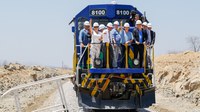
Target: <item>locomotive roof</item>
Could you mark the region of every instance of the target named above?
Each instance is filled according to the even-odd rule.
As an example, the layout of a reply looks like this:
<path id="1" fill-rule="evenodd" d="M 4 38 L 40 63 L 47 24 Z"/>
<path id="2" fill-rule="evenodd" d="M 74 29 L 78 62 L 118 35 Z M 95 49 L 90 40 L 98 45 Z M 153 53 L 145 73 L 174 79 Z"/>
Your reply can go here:
<path id="1" fill-rule="evenodd" d="M 101 9 L 106 10 L 106 15 L 100 17 L 100 18 L 106 18 L 108 19 L 119 18 L 121 17 L 116 16 L 115 13 L 112 13 L 118 9 L 128 10 L 130 11 L 135 10 L 138 14 L 142 15 L 142 13 L 135 8 L 135 7 L 131 5 L 117 4 L 97 4 L 95 5 L 89 5 L 86 7 L 75 16 L 74 19 L 81 17 L 90 18 L 90 17 L 95 18 L 99 18 L 99 17 L 100 16 L 92 16 L 90 15 L 90 11 L 93 10 L 98 9 L 96 10 Z"/>

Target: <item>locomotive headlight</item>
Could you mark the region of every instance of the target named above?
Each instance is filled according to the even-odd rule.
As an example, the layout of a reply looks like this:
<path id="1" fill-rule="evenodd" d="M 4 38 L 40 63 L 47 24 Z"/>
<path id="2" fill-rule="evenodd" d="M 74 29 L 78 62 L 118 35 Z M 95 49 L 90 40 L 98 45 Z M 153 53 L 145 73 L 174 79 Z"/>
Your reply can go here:
<path id="1" fill-rule="evenodd" d="M 81 76 L 82 79 L 84 79 L 86 75 L 86 73 L 82 73 Z"/>
<path id="2" fill-rule="evenodd" d="M 101 60 L 96 59 L 95 62 L 95 63 L 98 67 L 101 63 Z"/>
<path id="3" fill-rule="evenodd" d="M 138 59 L 134 59 L 133 62 L 135 66 L 138 66 L 140 62 L 139 61 Z"/>
<path id="4" fill-rule="evenodd" d="M 95 60 L 94 58 L 94 67 L 97 68 L 101 68 L 102 66 L 102 62 L 100 58 L 96 58 Z"/>

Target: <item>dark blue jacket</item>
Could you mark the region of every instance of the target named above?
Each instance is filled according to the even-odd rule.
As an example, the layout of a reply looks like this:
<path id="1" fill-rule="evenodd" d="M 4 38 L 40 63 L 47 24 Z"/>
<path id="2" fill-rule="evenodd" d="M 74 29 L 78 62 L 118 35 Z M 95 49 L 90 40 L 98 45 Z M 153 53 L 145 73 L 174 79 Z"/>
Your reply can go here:
<path id="1" fill-rule="evenodd" d="M 79 42 L 84 44 L 85 45 L 86 45 L 91 42 L 91 37 L 88 31 L 89 30 L 83 29 L 82 29 L 79 34 Z"/>

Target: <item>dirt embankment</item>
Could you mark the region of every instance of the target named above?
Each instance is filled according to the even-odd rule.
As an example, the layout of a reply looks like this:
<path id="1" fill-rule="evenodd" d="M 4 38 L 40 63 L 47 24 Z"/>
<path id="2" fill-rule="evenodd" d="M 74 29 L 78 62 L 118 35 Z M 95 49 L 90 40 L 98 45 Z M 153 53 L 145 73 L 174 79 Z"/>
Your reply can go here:
<path id="1" fill-rule="evenodd" d="M 157 92 L 159 93 L 163 93 L 165 96 L 181 98 L 190 102 L 191 103 L 195 104 L 196 106 L 200 106 L 200 52 L 193 52 L 189 51 L 187 52 L 175 54 L 169 54 L 157 57 L 155 60 L 156 60 L 155 64 L 156 70 L 156 74 Z"/>
<path id="2" fill-rule="evenodd" d="M 15 64 L 11 64 L 0 67 L 0 96 L 4 93 L 11 88 L 16 86 L 19 85 L 44 79 L 66 74 L 71 72 L 70 70 L 66 70 L 59 68 L 55 68 L 36 66 L 25 66 L 17 63 Z M 41 100 L 41 95 L 46 97 L 42 97 L 44 100 L 54 91 L 55 91 L 56 84 L 54 83 L 49 83 L 47 84 L 43 84 L 39 86 L 34 86 L 19 90 L 20 94 L 19 98 L 20 98 L 21 107 L 24 109 L 28 108 L 27 107 L 31 108 L 35 108 L 38 107 L 37 104 L 38 101 Z M 0 112 L 15 112 L 16 110 L 15 106 L 14 99 L 12 96 L 8 95 L 4 97 L 6 98 L 0 99 Z"/>

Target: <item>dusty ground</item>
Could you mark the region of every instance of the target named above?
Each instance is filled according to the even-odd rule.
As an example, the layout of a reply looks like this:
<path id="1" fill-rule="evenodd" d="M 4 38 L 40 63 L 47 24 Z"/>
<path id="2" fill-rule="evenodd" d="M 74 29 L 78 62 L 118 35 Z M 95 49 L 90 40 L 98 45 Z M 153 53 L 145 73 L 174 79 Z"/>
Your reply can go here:
<path id="1" fill-rule="evenodd" d="M 200 53 L 188 52 L 176 54 L 169 54 L 157 57 L 156 57 L 155 61 L 156 79 L 157 88 L 156 93 L 156 104 L 146 109 L 139 109 L 138 112 L 200 112 Z M 8 89 L 17 85 L 29 82 L 63 74 L 66 74 L 66 71 L 56 69 L 39 67 L 19 67 L 21 66 L 14 67 L 10 66 L 6 70 L 4 67 L 0 68 L 0 94 L 4 93 Z M 22 91 L 20 96 L 22 99 L 21 101 L 24 112 L 29 112 L 33 110 L 53 104 L 57 104 L 61 102 L 58 96 L 59 96 L 58 91 L 55 87 L 54 83 L 50 84 L 42 85 L 39 87 L 35 87 L 29 88 L 29 93 L 25 90 Z M 76 112 L 79 110 L 78 103 L 75 92 L 74 92 L 72 83 L 69 81 L 64 81 L 63 86 L 65 91 L 67 103 L 69 108 L 70 112 Z M 5 98 L 0 100 L 0 112 L 15 112 L 14 104 L 13 100 L 9 95 Z"/>
<path id="2" fill-rule="evenodd" d="M 162 94 L 162 93 L 157 91 L 156 94 L 156 101 L 157 103 L 152 106 L 148 108 L 142 109 L 138 109 L 138 111 L 136 112 L 200 112 L 200 107 L 193 104 L 182 98 L 178 98 L 171 96 L 167 96 L 166 94 Z M 66 96 L 65 96 L 67 101 L 69 112 L 79 112 L 79 110 L 81 110 L 78 105 L 78 100 L 76 96 L 75 91 L 73 91 L 73 85 L 72 83 L 68 81 L 69 82 L 64 83 L 63 86 L 65 88 L 65 92 Z M 39 107 L 37 108 L 45 107 L 50 105 L 54 105 L 62 103 L 59 97 L 58 90 L 57 90 L 53 93 L 52 93 L 46 101 L 42 103 L 43 104 Z M 61 109 L 62 107 L 58 108 L 54 109 Z M 43 112 L 49 112 L 49 110 L 45 111 Z M 50 110 L 53 111 L 55 110 Z"/>

